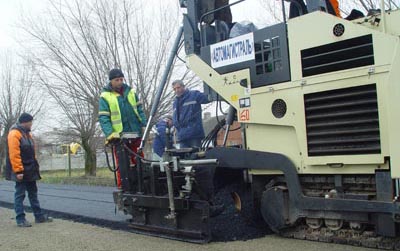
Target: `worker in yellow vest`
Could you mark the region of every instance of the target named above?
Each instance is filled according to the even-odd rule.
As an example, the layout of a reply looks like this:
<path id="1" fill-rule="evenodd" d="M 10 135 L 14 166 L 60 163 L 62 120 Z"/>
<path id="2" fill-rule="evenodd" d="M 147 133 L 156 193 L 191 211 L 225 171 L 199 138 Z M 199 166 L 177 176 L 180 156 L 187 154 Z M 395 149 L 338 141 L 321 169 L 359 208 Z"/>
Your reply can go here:
<path id="1" fill-rule="evenodd" d="M 100 96 L 99 107 L 99 121 L 103 132 L 108 142 L 119 137 L 121 132 L 129 132 L 138 134 L 138 139 L 132 140 L 129 147 L 136 153 L 140 144 L 143 128 L 147 125 L 146 117 L 142 109 L 142 105 L 133 89 L 131 87 L 124 83 L 124 73 L 119 69 L 112 69 L 109 73 L 109 79 L 110 81 L 108 85 L 104 87 Z M 121 181 L 119 169 L 118 168 L 117 177 L 117 184 L 120 189 L 121 187 Z M 131 160 L 132 164 L 136 164 L 134 156 Z M 116 157 L 117 164 L 118 166 L 118 160 Z"/>

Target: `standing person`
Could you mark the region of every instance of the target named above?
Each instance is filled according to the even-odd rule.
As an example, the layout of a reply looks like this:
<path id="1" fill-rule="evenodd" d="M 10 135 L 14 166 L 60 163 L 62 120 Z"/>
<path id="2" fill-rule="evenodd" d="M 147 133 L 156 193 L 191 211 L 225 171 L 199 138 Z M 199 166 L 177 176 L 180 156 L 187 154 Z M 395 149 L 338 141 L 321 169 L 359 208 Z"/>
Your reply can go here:
<path id="1" fill-rule="evenodd" d="M 304 0 L 292 0 L 290 6 L 289 14 L 289 18 L 292 18 L 300 16 L 299 8 L 301 9 L 302 15 L 307 14 L 308 10 L 304 2 Z M 341 17 L 340 11 L 339 2 L 338 0 L 325 0 L 326 5 L 327 9 L 326 11 L 329 13 L 338 17 Z"/>
<path id="2" fill-rule="evenodd" d="M 187 90 L 182 80 L 175 80 L 172 84 L 176 97 L 173 104 L 173 124 L 176 129 L 180 147 L 185 148 L 193 148 L 201 146 L 201 141 L 204 139 L 205 135 L 202 122 L 202 113 L 201 104 L 206 104 L 211 102 L 206 95 L 196 90 Z M 210 203 L 210 216 L 215 216 L 219 214 L 224 210 L 224 204 L 216 205 L 214 199 L 214 187 L 213 180 L 215 169 L 215 167 L 202 167 L 194 166 L 196 183 L 201 191 L 202 197 Z"/>
<path id="3" fill-rule="evenodd" d="M 143 110 L 142 105 L 133 89 L 124 83 L 124 73 L 119 69 L 112 69 L 109 73 L 109 83 L 104 87 L 100 96 L 99 107 L 99 121 L 103 132 L 108 141 L 119 138 L 121 132 L 127 132 L 136 133 L 138 137 L 130 142 L 129 146 L 133 152 L 137 152 L 137 150 L 140 145 L 143 128 L 146 126 L 146 117 Z M 118 168 L 117 175 L 117 184 L 118 188 L 121 188 L 121 181 L 120 172 Z M 131 157 L 132 164 L 136 165 L 135 157 Z M 118 160 L 116 157 L 117 164 L 118 166 Z"/>
<path id="4" fill-rule="evenodd" d="M 155 135 L 153 143 L 153 159 L 158 160 L 162 159 L 162 155 L 164 154 L 165 148 L 171 148 L 172 142 L 172 116 L 170 115 L 166 115 L 166 116 L 160 119 L 155 126 Z M 167 136 L 167 130 L 171 133 Z"/>
<path id="5" fill-rule="evenodd" d="M 339 5 L 339 1 L 337 0 L 328 0 L 330 1 L 326 1 L 327 6 L 328 10 L 329 13 L 338 16 L 336 17 L 341 17 L 341 15 Z"/>
<path id="6" fill-rule="evenodd" d="M 204 139 L 205 135 L 202 122 L 202 113 L 201 104 L 206 104 L 210 102 L 206 94 L 200 92 L 196 90 L 190 90 L 186 89 L 184 84 L 182 80 L 175 80 L 172 84 L 176 97 L 173 104 L 173 124 L 176 129 L 180 147 L 184 148 L 193 147 L 201 147 L 201 141 Z"/>
<path id="7" fill-rule="evenodd" d="M 12 127 L 8 135 L 7 141 L 8 151 L 6 162 L 6 166 L 7 170 L 6 175 L 6 179 L 16 181 L 15 186 L 14 207 L 16 214 L 16 218 L 17 226 L 22 227 L 32 227 L 31 223 L 27 221 L 25 217 L 23 201 L 24 201 L 26 192 L 28 192 L 28 196 L 35 219 L 36 223 L 52 222 L 52 218 L 42 212 L 38 198 L 38 191 L 36 181 L 37 180 L 41 179 L 38 162 L 36 158 L 34 142 L 31 133 L 31 131 L 33 116 L 27 113 L 20 114 L 20 116 L 17 123 Z"/>
<path id="8" fill-rule="evenodd" d="M 155 126 L 156 131 L 155 134 L 156 134 L 153 143 L 153 147 L 154 159 L 158 160 L 161 159 L 166 147 L 171 147 L 166 144 L 171 144 L 172 142 L 172 136 L 171 132 L 172 122 L 172 116 L 170 115 L 166 115 L 166 116 L 160 119 Z M 167 130 L 169 129 L 170 133 L 167 137 Z"/>
<path id="9" fill-rule="evenodd" d="M 200 16 L 210 11 L 226 6 L 228 6 L 213 13 L 209 13 L 209 14 L 204 16 L 202 21 L 210 25 L 216 20 L 220 20 L 226 22 L 231 28 L 232 24 L 232 16 L 231 9 L 229 5 L 229 0 L 211 0 L 207 1 L 201 1 L 200 6 Z"/>

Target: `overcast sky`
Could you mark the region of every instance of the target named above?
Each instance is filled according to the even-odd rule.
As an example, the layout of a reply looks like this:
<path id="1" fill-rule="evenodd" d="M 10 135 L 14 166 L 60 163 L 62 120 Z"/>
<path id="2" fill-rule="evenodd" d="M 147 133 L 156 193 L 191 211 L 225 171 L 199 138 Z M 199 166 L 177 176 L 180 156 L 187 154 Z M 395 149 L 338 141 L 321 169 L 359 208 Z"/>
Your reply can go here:
<path id="1" fill-rule="evenodd" d="M 21 15 L 38 16 L 45 12 L 48 5 L 49 0 L 0 0 L 0 51 L 10 50 L 15 52 L 19 50 L 18 45 L 15 39 L 24 40 L 18 32 L 16 25 L 21 17 Z M 246 2 L 238 4 L 232 8 L 233 17 L 233 21 L 251 20 L 259 27 L 266 26 L 262 24 L 264 10 L 260 5 L 260 0 L 246 0 Z M 61 111 L 57 109 L 55 110 L 48 110 L 47 113 L 57 113 Z M 150 1 L 159 1 L 163 2 L 170 1 L 179 1 L 177 0 L 147 0 Z M 215 108 L 208 108 L 207 111 L 210 110 L 214 114 Z M 43 119 L 48 120 L 47 116 Z M 235 2 L 233 0 L 229 2 Z"/>
<path id="2" fill-rule="evenodd" d="M 17 37 L 15 25 L 22 12 L 29 12 L 33 14 L 38 14 L 40 9 L 44 8 L 46 0 L 0 0 L 0 48 L 4 49 L 7 48 L 13 48 L 17 45 L 13 38 Z"/>
<path id="3" fill-rule="evenodd" d="M 38 15 L 45 10 L 48 0 L 0 0 L 0 49 L 4 49 L 8 48 L 15 49 L 16 45 L 14 38 L 18 36 L 15 25 L 22 13 L 28 13 L 31 15 Z M 238 4 L 232 8 L 233 16 L 234 21 L 250 20 L 259 25 L 263 25 L 262 13 L 264 12 L 261 6 L 259 0 L 246 0 L 246 2 Z M 179 1 L 177 0 L 148 0 L 151 1 Z M 254 14 L 259 12 L 259 15 Z M 229 2 L 234 2 L 233 0 Z"/>
<path id="4" fill-rule="evenodd" d="M 14 5 L 17 1 L 13 2 L 15 1 L 0 0 L 0 46 L 1 48 L 8 47 L 12 46 L 13 42 L 12 38 L 11 37 L 11 30 L 10 28 L 11 20 L 14 19 L 14 15 L 18 12 Z"/>

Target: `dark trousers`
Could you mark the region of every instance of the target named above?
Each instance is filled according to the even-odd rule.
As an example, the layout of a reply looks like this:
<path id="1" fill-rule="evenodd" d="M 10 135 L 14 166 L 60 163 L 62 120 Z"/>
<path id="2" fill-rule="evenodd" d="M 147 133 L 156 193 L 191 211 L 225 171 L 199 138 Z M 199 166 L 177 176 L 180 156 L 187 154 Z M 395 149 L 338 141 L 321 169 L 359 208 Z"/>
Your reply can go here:
<path id="1" fill-rule="evenodd" d="M 23 181 L 19 182 L 16 182 L 15 186 L 14 207 L 16 214 L 16 219 L 17 223 L 22 223 L 25 219 L 24 207 L 23 202 L 25 198 L 26 192 L 28 192 L 28 196 L 33 213 L 36 219 L 40 219 L 43 215 L 42 210 L 41 210 L 38 198 L 38 191 L 36 183 L 36 181 Z"/>
<path id="2" fill-rule="evenodd" d="M 137 139 L 133 139 L 128 142 L 128 146 L 133 152 L 137 153 L 139 146 L 140 148 L 141 138 L 135 138 Z M 116 173 L 117 177 L 117 186 L 118 188 L 122 188 L 122 183 L 121 178 L 120 168 L 119 167 Z M 116 166 L 120 167 L 119 166 L 119 161 L 118 157 L 117 150 L 118 149 L 114 148 L 114 157 L 116 162 Z M 135 165 L 136 163 L 136 156 L 132 155 L 130 155 L 130 164 Z M 141 156 L 144 157 L 144 155 L 142 152 Z M 126 178 L 127 177 L 122 177 L 122 178 Z M 118 146 L 121 147 L 123 146 Z M 127 168 L 129 167 L 124 167 Z"/>

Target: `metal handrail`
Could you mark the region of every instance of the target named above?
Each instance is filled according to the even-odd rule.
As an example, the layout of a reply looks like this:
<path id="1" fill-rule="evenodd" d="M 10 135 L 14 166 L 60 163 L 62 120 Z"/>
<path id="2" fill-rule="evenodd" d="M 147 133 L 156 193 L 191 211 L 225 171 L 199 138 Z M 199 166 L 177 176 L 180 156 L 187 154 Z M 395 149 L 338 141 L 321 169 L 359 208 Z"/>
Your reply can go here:
<path id="1" fill-rule="evenodd" d="M 202 14 L 199 20 L 200 28 L 200 38 L 201 46 L 203 46 L 203 36 L 202 38 L 203 32 L 203 26 L 200 25 L 205 17 L 218 11 L 234 5 L 235 5 L 244 1 L 247 1 L 245 0 L 239 0 L 231 4 L 225 5 Z"/>

